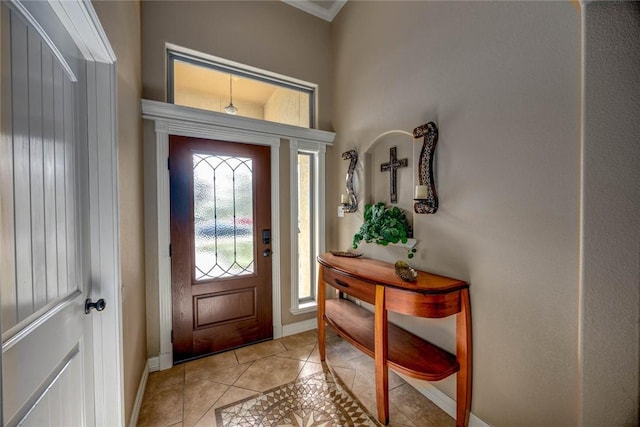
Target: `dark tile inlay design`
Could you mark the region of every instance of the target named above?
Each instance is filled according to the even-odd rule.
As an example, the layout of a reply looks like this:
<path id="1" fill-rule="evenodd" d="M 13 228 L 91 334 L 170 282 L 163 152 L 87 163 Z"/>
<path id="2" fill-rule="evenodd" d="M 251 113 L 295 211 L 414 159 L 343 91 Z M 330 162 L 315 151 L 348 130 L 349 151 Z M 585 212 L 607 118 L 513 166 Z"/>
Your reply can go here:
<path id="1" fill-rule="evenodd" d="M 343 426 L 347 425 L 362 426 L 381 426 L 378 422 L 373 418 L 353 395 L 343 386 L 338 378 L 327 369 L 296 381 L 273 389 L 257 397 L 216 409 L 216 420 L 219 427 L 247 425 L 255 426 L 260 425 L 278 425 L 297 426 L 320 425 Z"/>
<path id="2" fill-rule="evenodd" d="M 263 396 L 272 391 L 322 373 L 329 367 L 343 389 L 372 414 L 376 414 L 374 372 L 374 362 L 327 327 L 327 363 L 320 363 L 317 341 L 317 334 L 315 330 L 226 352 L 176 366 L 167 371 L 150 373 L 138 421 L 138 427 L 221 427 L 216 422 L 216 409 Z M 389 374 L 390 392 L 390 427 L 454 426 L 456 421 L 390 370 Z M 325 423 L 313 423 L 327 418 L 320 413 L 309 410 L 283 421 L 295 425 L 338 425 L 331 419 Z M 290 404 L 301 406 L 305 400 Z M 337 394 L 337 399 L 342 399 L 343 394 Z"/>

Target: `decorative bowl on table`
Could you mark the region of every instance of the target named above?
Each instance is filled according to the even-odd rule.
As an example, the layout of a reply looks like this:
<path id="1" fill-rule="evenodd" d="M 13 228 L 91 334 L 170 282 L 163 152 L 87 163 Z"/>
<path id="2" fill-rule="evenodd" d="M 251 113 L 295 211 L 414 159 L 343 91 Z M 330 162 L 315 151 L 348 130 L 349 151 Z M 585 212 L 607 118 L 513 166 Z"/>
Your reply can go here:
<path id="1" fill-rule="evenodd" d="M 396 275 L 404 281 L 413 282 L 417 280 L 418 275 L 417 271 L 410 266 L 404 261 L 397 261 L 395 264 L 395 271 Z"/>
<path id="2" fill-rule="evenodd" d="M 362 254 L 348 251 L 331 251 L 329 252 L 335 256 L 342 257 L 356 258 L 362 256 Z"/>

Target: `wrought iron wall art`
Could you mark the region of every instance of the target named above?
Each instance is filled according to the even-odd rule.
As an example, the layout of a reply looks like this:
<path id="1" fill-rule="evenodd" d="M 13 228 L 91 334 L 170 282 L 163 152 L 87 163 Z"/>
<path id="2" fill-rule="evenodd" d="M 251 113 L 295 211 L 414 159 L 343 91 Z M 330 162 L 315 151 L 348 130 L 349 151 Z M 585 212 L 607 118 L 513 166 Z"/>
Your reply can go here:
<path id="1" fill-rule="evenodd" d="M 438 129 L 434 121 L 414 128 L 413 135 L 415 139 L 423 137 L 423 144 L 419 159 L 418 175 L 419 185 L 416 189 L 416 196 L 414 206 L 414 211 L 419 214 L 434 214 L 438 209 L 438 198 L 433 173 L 433 163 L 434 153 L 438 138 Z"/>
<path id="2" fill-rule="evenodd" d="M 343 205 L 343 212 L 348 213 L 352 213 L 357 211 L 358 201 L 354 190 L 353 181 L 354 177 L 354 173 L 358 158 L 358 153 L 354 150 L 350 150 L 343 153 L 342 156 L 342 160 L 350 160 L 346 177 L 347 199 L 341 198 L 341 202 Z"/>
<path id="3" fill-rule="evenodd" d="M 390 150 L 390 158 L 389 162 L 381 164 L 380 167 L 381 172 L 390 172 L 390 202 L 394 204 L 397 203 L 397 169 L 403 167 L 408 167 L 408 160 L 407 158 L 399 160 L 397 158 L 397 147 L 391 147 Z"/>

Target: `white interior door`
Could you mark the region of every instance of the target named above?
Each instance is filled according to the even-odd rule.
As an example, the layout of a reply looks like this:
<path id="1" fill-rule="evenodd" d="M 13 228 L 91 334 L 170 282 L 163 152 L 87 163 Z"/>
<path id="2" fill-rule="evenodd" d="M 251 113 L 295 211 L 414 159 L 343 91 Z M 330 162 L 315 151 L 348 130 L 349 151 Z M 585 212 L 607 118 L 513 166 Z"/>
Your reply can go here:
<path id="1" fill-rule="evenodd" d="M 0 147 L 0 299 L 2 306 L 2 404 L 4 425 L 65 426 L 95 425 L 93 314 L 85 314 L 85 299 L 91 295 L 91 270 L 89 204 L 87 76 L 87 63 L 59 20 L 49 15 L 45 21 L 37 21 L 40 17 L 16 6 L 1 2 L 2 141 Z"/>

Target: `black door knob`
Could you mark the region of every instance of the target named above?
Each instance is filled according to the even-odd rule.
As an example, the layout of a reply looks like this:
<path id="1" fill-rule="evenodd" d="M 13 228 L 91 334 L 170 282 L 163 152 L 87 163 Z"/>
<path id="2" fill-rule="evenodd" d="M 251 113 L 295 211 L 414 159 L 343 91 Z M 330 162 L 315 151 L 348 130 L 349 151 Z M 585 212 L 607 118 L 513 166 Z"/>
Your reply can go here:
<path id="1" fill-rule="evenodd" d="M 106 306 L 106 301 L 102 298 L 95 302 L 92 302 L 91 298 L 87 298 L 85 302 L 85 313 L 88 314 L 90 313 L 91 309 L 95 309 L 100 312 L 104 310 Z"/>
<path id="2" fill-rule="evenodd" d="M 272 253 L 273 252 L 269 249 L 265 249 L 262 254 L 264 258 L 265 257 L 270 257 L 270 256 Z"/>

